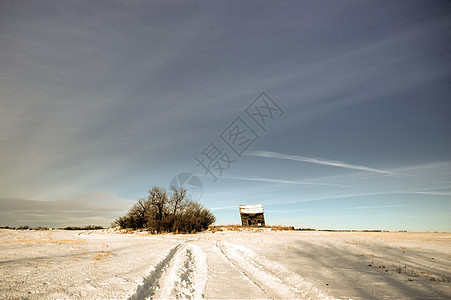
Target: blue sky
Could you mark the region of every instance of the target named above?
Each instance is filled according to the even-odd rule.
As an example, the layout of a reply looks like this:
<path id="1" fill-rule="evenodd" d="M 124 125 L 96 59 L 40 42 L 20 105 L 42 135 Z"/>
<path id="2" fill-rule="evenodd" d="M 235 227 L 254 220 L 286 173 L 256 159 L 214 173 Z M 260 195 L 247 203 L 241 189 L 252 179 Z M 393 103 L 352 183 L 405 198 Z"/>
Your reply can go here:
<path id="1" fill-rule="evenodd" d="M 330 229 L 371 229 L 425 231 L 451 231 L 451 36 L 451 4 L 447 1 L 183 1 L 13 1 L 0 2 L 0 225 L 58 226 L 96 224 L 107 225 L 125 212 L 154 185 L 166 187 L 175 175 L 185 172 L 197 174 L 203 183 L 203 194 L 199 201 L 215 213 L 218 224 L 239 223 L 238 204 L 263 203 L 267 223 Z M 238 117 L 258 136 L 240 156 L 231 150 L 221 137 Z M 195 161 L 212 141 L 232 162 L 215 180 Z M 261 128 L 245 111 L 264 91 L 281 110 Z"/>

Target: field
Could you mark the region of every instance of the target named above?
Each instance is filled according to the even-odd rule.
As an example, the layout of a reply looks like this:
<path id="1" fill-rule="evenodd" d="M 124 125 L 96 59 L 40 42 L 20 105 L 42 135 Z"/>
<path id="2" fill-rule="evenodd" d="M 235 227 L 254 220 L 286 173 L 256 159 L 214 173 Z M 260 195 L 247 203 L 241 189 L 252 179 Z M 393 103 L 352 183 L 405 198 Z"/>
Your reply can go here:
<path id="1" fill-rule="evenodd" d="M 38 231 L 1 229 L 0 234 L 0 299 L 40 299 L 44 298 L 77 299 L 209 298 L 222 299 L 262 298 L 333 299 L 451 299 L 451 234 L 439 233 L 306 232 L 292 231 L 233 231 L 229 230 L 187 235 L 149 235 L 145 233 L 121 234 L 111 230 L 81 231 Z"/>

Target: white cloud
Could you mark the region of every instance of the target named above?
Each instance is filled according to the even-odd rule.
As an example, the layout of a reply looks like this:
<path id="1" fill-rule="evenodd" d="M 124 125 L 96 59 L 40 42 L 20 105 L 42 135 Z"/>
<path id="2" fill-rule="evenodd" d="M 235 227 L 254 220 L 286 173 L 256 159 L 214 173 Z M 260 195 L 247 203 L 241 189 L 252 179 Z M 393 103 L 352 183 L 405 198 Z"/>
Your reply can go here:
<path id="1" fill-rule="evenodd" d="M 432 191 L 429 191 L 425 192 L 413 192 L 411 193 L 417 194 L 430 195 L 447 196 L 451 196 L 451 192 L 444 192 Z"/>
<path id="2" fill-rule="evenodd" d="M 387 208 L 394 208 L 405 207 L 409 207 L 413 205 L 383 205 L 381 206 L 361 206 L 353 207 L 343 208 L 346 209 L 356 210 L 361 209 L 370 209 Z"/>
<path id="3" fill-rule="evenodd" d="M 307 181 L 298 181 L 288 180 L 274 179 L 268 178 L 248 177 L 226 176 L 222 176 L 221 179 L 243 180 L 251 181 L 270 182 L 274 183 L 293 184 L 305 185 L 324 186 L 328 186 L 339 187 L 348 188 L 349 186 L 342 185 L 336 184 L 323 183 Z"/>
<path id="4" fill-rule="evenodd" d="M 301 156 L 285 154 L 275 152 L 263 151 L 252 151 L 245 154 L 247 156 L 271 158 L 283 159 L 316 164 L 330 166 L 363 171 L 383 174 L 388 175 L 404 175 L 406 174 L 401 174 L 389 171 L 357 165 L 349 164 L 344 162 L 327 160 L 321 159 L 323 160 Z"/>
<path id="5" fill-rule="evenodd" d="M 24 225 L 37 226 L 44 226 L 63 227 L 71 225 L 99 225 L 106 226 L 112 223 L 115 218 L 124 214 L 132 205 L 135 201 L 118 197 L 112 194 L 100 192 L 94 192 L 92 193 L 83 193 L 69 199 L 54 201 L 43 201 L 24 199 L 15 199 L 0 197 L 0 219 L 3 221 L 1 225 L 16 226 Z"/>

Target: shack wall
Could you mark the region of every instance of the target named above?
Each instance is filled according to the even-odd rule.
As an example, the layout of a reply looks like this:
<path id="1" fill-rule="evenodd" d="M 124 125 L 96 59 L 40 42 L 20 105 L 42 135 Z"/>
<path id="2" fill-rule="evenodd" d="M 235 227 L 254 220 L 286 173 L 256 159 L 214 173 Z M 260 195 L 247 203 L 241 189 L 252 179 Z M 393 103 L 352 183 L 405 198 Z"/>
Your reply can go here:
<path id="1" fill-rule="evenodd" d="M 242 226 L 265 226 L 265 222 L 264 215 L 263 213 L 249 214 L 245 213 L 241 213 L 241 216 Z"/>

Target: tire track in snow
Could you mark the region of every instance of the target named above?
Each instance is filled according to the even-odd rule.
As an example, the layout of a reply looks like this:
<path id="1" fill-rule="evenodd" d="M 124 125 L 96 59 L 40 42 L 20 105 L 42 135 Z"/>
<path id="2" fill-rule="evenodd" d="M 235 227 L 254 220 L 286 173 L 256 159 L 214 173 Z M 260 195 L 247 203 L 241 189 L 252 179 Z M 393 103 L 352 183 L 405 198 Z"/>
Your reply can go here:
<path id="1" fill-rule="evenodd" d="M 220 253 L 224 256 L 225 260 L 229 262 L 232 266 L 243 274 L 245 279 L 252 283 L 263 292 L 263 294 L 267 295 L 270 299 L 274 299 L 269 295 L 267 290 L 263 287 L 260 285 L 249 276 L 246 273 L 243 269 L 238 266 L 237 265 L 235 262 L 231 260 L 229 256 L 224 252 L 223 247 L 221 247 L 220 242 L 217 242 L 216 245 L 217 248 L 219 253 Z"/>
<path id="2" fill-rule="evenodd" d="M 159 287 L 158 282 L 159 279 L 165 270 L 177 251 L 183 244 L 179 244 L 168 251 L 168 252 L 161 260 L 157 265 L 150 270 L 149 275 L 144 278 L 142 284 L 138 286 L 136 292 L 127 299 L 131 300 L 139 300 L 149 298 L 155 294 L 155 290 Z"/>
<path id="3" fill-rule="evenodd" d="M 203 298 L 203 293 L 205 288 L 207 277 L 207 268 L 206 257 L 200 247 L 192 244 L 185 245 L 179 244 L 168 251 L 168 252 L 156 266 L 152 268 L 148 276 L 144 278 L 143 283 L 138 287 L 136 291 L 128 300 L 134 300 L 154 298 L 167 299 L 199 299 Z"/>
<path id="4" fill-rule="evenodd" d="M 162 284 L 161 293 L 159 293 L 159 298 L 164 299 L 202 299 L 207 279 L 207 267 L 206 256 L 199 246 L 189 244 L 176 254 L 169 270 L 167 276 Z"/>
<path id="5" fill-rule="evenodd" d="M 276 299 L 284 298 L 295 299 L 334 299 L 315 287 L 312 283 L 306 281 L 298 275 L 289 270 L 284 266 L 259 255 L 249 249 L 242 246 L 233 245 L 226 242 L 218 242 L 217 245 L 220 250 L 226 257 L 230 261 L 248 277 L 271 298 Z"/>

